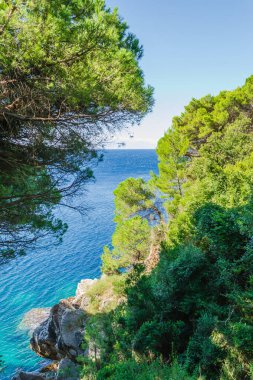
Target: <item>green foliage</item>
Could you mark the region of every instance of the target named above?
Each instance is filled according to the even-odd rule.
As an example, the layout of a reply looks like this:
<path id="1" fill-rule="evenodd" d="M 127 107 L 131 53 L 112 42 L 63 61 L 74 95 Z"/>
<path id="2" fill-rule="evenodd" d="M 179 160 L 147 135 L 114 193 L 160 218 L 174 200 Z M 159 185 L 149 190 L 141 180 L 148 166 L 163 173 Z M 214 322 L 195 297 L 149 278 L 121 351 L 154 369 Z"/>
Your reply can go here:
<path id="1" fill-rule="evenodd" d="M 239 258 L 241 257 L 245 249 L 245 244 L 251 236 L 253 231 L 251 224 L 253 219 L 252 207 L 252 203 L 244 207 L 233 208 L 226 210 L 219 206 L 212 204 L 208 204 L 197 210 L 194 215 L 196 232 L 195 237 L 196 244 L 201 247 L 201 248 L 206 254 L 211 255 L 217 259 L 217 257 L 224 257 L 229 260 Z"/>
<path id="2" fill-rule="evenodd" d="M 121 182 L 117 188 L 114 192 L 115 198 L 115 222 L 120 223 L 125 220 L 137 214 L 137 213 L 152 220 L 155 219 L 162 220 L 162 213 L 156 204 L 156 194 L 149 185 L 142 179 L 129 178 L 122 182 Z"/>
<path id="3" fill-rule="evenodd" d="M 102 272 L 108 274 L 116 272 L 120 272 L 120 270 L 128 268 L 139 263 L 143 262 L 149 250 L 150 242 L 150 228 L 147 220 L 143 219 L 139 216 L 136 216 L 131 219 L 125 221 L 117 226 L 112 238 L 113 250 L 111 251 L 106 247 L 104 248 L 104 252 L 102 256 Z"/>
<path id="4" fill-rule="evenodd" d="M 225 91 L 214 97 L 209 95 L 199 100 L 193 99 L 180 116 L 173 119 L 172 127 L 159 142 L 157 151 L 159 158 L 159 175 L 146 182 L 141 179 L 129 179 L 120 184 L 115 194 L 117 233 L 113 238 L 114 243 L 122 248 L 119 254 L 124 255 L 130 246 L 133 253 L 138 244 L 130 230 L 136 226 L 131 223 L 137 216 L 139 224 L 152 214 L 154 205 L 162 201 L 168 214 L 168 222 L 163 231 L 160 252 L 160 262 L 151 273 L 145 273 L 141 262 L 126 274 L 125 291 L 127 300 L 110 314 L 112 341 L 103 349 L 110 353 L 101 360 L 93 372 L 93 378 L 126 379 L 188 378 L 202 376 L 209 380 L 251 380 L 253 376 L 253 239 L 253 181 L 253 135 L 252 124 L 253 76 L 246 81 L 244 86 L 233 91 Z M 155 227 L 151 225 L 150 232 L 151 246 L 154 242 L 155 231 L 165 225 L 166 216 L 158 219 Z M 108 268 L 116 268 L 115 258 L 108 250 L 104 257 L 108 259 Z M 173 376 L 169 364 L 176 358 L 180 364 Z M 127 233 L 123 225 L 129 221 Z M 159 362 L 160 358 L 167 363 Z"/>
<path id="5" fill-rule="evenodd" d="M 170 366 L 163 363 L 158 360 L 151 362 L 153 363 L 143 362 L 137 362 L 133 360 L 129 360 L 121 363 L 110 364 L 96 373 L 95 374 L 87 371 L 82 378 L 84 380 L 91 380 L 93 379 L 102 380 L 106 379 L 111 380 L 201 380 L 200 377 L 191 376 L 185 371 L 183 367 L 179 365 L 176 361 Z"/>
<path id="6" fill-rule="evenodd" d="M 175 323 L 171 322 L 160 322 L 156 320 L 150 322 L 148 321 L 143 323 L 138 331 L 135 336 L 133 343 L 133 348 L 136 352 L 147 355 L 151 353 L 156 355 L 162 352 L 167 356 L 173 355 L 174 350 L 176 350 L 177 340 L 182 333 L 184 329 L 184 323 L 181 321 Z"/>
<path id="7" fill-rule="evenodd" d="M 247 238 L 243 227 L 241 234 L 230 232 L 236 230 L 238 219 L 230 220 L 230 229 L 227 223 L 227 211 L 218 207 L 220 227 L 217 223 L 217 206 L 213 206 L 214 212 L 210 212 L 211 206 L 205 207 L 199 214 L 200 218 L 196 228 L 196 236 L 202 238 L 207 236 L 214 238 L 214 244 L 204 245 L 204 250 L 192 245 L 181 246 L 176 249 L 165 252 L 156 270 L 149 276 L 143 276 L 135 286 L 128 290 L 128 301 L 124 319 L 124 326 L 131 332 L 133 348 L 141 354 L 163 355 L 164 358 L 171 358 L 173 351 L 182 357 L 190 372 L 206 374 L 208 379 L 218 379 L 223 370 L 224 363 L 237 369 L 237 378 L 250 378 L 250 367 L 252 360 L 251 340 L 252 328 L 251 310 L 252 304 L 252 289 L 251 281 L 253 270 L 253 256 L 248 253 L 251 242 L 251 232 Z M 207 214 L 209 222 L 206 227 L 206 220 Z M 193 243 L 199 245 L 197 238 Z"/>
<path id="8" fill-rule="evenodd" d="M 207 373 L 210 378 L 214 378 L 218 368 L 220 367 L 220 362 L 224 359 L 225 355 L 218 345 L 216 345 L 212 338 L 213 331 L 214 331 L 218 323 L 217 317 L 211 314 L 203 314 L 197 321 L 196 329 L 191 337 L 190 337 L 186 352 L 186 368 L 191 372 L 197 372 L 198 368 L 201 368 L 202 372 Z"/>
<path id="9" fill-rule="evenodd" d="M 1 48 L 0 59 L 2 69 L 1 76 L 5 80 L 16 72 L 17 80 L 23 75 L 23 81 L 29 85 L 31 80 L 35 82 L 32 86 L 42 94 L 47 95 L 54 105 L 64 100 L 62 106 L 72 112 L 87 110 L 92 111 L 95 116 L 99 108 L 108 106 L 112 109 L 120 109 L 132 112 L 146 112 L 149 104 L 150 89 L 143 86 L 143 78 L 142 73 L 138 66 L 137 61 L 142 54 L 142 50 L 137 39 L 127 32 L 127 25 L 119 17 L 116 10 L 112 11 L 107 8 L 103 0 L 73 0 L 65 4 L 58 0 L 53 3 L 47 0 L 43 0 L 40 4 L 29 1 L 18 1 L 13 4 L 8 1 L 1 2 L 0 23 L 3 26 L 0 31 Z M 32 105 L 28 104 L 24 108 L 20 108 L 15 114 L 27 116 Z M 37 99 L 32 99 L 34 108 Z M 37 112 L 41 104 L 37 104 L 36 108 Z"/>
<path id="10" fill-rule="evenodd" d="M 159 175 L 156 179 L 156 184 L 161 191 L 169 198 L 173 197 L 174 199 L 183 196 L 183 184 L 185 180 L 185 168 L 188 160 L 185 155 L 187 151 L 189 146 L 189 142 L 187 137 L 177 131 L 170 129 L 158 143 L 157 152 L 159 159 Z"/>
<path id="11" fill-rule="evenodd" d="M 1 211 L 0 224 L 1 237 L 0 242 L 0 251 L 21 251 L 41 236 L 52 233 L 60 238 L 67 226 L 53 217 L 54 206 L 59 203 L 69 206 L 68 199 L 81 190 L 86 182 L 92 178 L 91 167 L 98 158 L 95 151 L 116 130 L 130 123 L 138 123 L 152 107 L 152 88 L 145 85 L 143 74 L 138 62 L 144 52 L 138 40 L 128 29 L 127 25 L 119 16 L 116 10 L 109 9 L 103 0 L 72 0 L 67 2 L 43 0 L 39 2 L 26 0 L 4 1 L 0 4 L 0 177 L 0 207 Z"/>
<path id="12" fill-rule="evenodd" d="M 124 275 L 120 276 L 115 275 L 109 276 L 103 275 L 99 280 L 95 282 L 95 284 L 87 290 L 86 295 L 89 299 L 89 304 L 86 311 L 90 314 L 94 314 L 102 312 L 108 312 L 115 308 L 119 303 L 120 299 L 124 298 L 124 294 L 125 284 L 126 279 Z"/>
<path id="13" fill-rule="evenodd" d="M 252 157 L 253 147 L 252 120 L 251 103 L 253 96 L 253 80 L 251 76 L 242 87 L 233 91 L 222 92 L 216 97 L 208 96 L 199 100 L 193 99 L 180 116 L 174 118 L 172 127 L 159 142 L 157 151 L 159 159 L 159 176 L 154 178 L 157 186 L 162 192 L 165 199 L 167 199 L 166 208 L 170 216 L 168 244 L 173 246 L 184 240 L 187 235 L 190 237 L 193 231 L 193 222 L 191 216 L 197 208 L 206 203 L 212 202 L 223 207 L 232 207 L 246 204 L 252 196 L 253 161 Z"/>

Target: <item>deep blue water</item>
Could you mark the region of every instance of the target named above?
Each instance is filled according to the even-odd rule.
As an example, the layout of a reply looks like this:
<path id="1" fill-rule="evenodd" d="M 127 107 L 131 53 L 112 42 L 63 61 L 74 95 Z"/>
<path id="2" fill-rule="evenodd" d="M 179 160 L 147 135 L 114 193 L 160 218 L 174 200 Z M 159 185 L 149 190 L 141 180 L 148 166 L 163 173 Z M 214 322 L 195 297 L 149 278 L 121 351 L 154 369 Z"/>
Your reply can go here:
<path id="1" fill-rule="evenodd" d="M 0 353 L 3 357 L 6 368 L 0 375 L 1 380 L 9 380 L 16 369 L 31 370 L 36 369 L 43 364 L 43 359 L 38 358 L 29 348 L 29 339 L 23 331 L 19 330 L 18 326 L 25 312 L 37 307 L 47 307 L 57 303 L 60 299 L 74 295 L 77 284 L 82 278 L 94 278 L 100 276 L 100 257 L 104 245 L 109 244 L 115 227 L 113 220 L 114 207 L 113 198 L 113 191 L 121 181 L 129 177 L 139 177 L 148 178 L 150 171 L 157 171 L 157 158 L 154 150 L 111 150 L 105 152 L 104 160 L 94 170 L 96 181 L 87 185 L 87 191 L 82 198 L 89 207 L 86 216 L 82 217 L 71 209 L 57 210 L 63 220 L 67 222 L 69 227 L 61 245 L 55 246 L 50 246 L 50 241 L 46 242 L 44 248 L 0 266 Z"/>

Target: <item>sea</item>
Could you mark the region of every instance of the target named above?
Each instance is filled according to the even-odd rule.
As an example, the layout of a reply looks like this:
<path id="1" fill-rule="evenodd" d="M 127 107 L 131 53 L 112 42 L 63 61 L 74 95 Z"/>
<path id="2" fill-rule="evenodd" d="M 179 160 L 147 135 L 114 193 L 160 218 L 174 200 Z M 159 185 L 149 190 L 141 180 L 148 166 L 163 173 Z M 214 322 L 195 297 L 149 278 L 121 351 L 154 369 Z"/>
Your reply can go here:
<path id="1" fill-rule="evenodd" d="M 34 308 L 51 307 L 61 299 L 74 295 L 78 282 L 85 278 L 96 278 L 100 277 L 101 255 L 104 245 L 110 245 L 112 235 L 115 228 L 114 219 L 114 197 L 113 192 L 119 183 L 129 177 L 141 177 L 148 180 L 151 171 L 157 173 L 157 158 L 155 150 L 122 150 L 105 150 L 103 160 L 94 169 L 95 181 L 87 184 L 81 198 L 75 200 L 76 204 L 82 203 L 86 205 L 85 216 L 71 209 L 63 208 L 58 208 L 54 211 L 62 220 L 68 224 L 68 229 L 61 244 L 56 245 L 47 238 L 39 248 L 30 251 L 24 256 L 19 257 L 3 264 L 0 267 L 0 358 L 3 362 L 3 368 L 0 372 L 0 380 L 10 380 L 15 373 L 20 370 L 27 371 L 37 370 L 45 364 L 44 360 L 31 351 L 29 347 L 29 338 L 26 332 L 20 329 L 20 323 L 25 313 Z"/>

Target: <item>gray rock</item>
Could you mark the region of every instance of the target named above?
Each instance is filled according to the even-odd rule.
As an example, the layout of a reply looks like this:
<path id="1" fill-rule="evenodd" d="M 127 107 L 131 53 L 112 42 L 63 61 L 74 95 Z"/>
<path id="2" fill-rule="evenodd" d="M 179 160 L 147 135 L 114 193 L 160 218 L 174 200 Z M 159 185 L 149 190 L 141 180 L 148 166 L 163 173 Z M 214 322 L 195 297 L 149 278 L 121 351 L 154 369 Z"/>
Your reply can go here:
<path id="1" fill-rule="evenodd" d="M 77 298 L 82 296 L 85 295 L 86 291 L 98 280 L 96 279 L 84 279 L 80 281 L 77 286 L 76 295 Z"/>
<path id="2" fill-rule="evenodd" d="M 79 380 L 80 378 L 77 365 L 76 365 L 69 359 L 62 359 L 59 364 L 58 372 L 57 373 L 56 380 Z"/>
<path id="3" fill-rule="evenodd" d="M 37 373 L 20 372 L 11 379 L 14 380 L 45 380 L 46 378 L 45 376 Z"/>
<path id="4" fill-rule="evenodd" d="M 24 314 L 23 318 L 18 327 L 20 329 L 28 332 L 28 335 L 31 336 L 36 328 L 42 323 L 49 318 L 51 308 L 35 308 L 31 310 Z"/>
<path id="5" fill-rule="evenodd" d="M 56 345 L 56 334 L 54 331 L 54 329 L 52 321 L 52 316 L 50 315 L 49 319 L 45 321 L 38 327 L 35 330 L 30 341 L 30 345 L 33 351 L 34 351 L 40 356 L 53 360 L 59 360 L 60 358 Z"/>
<path id="6" fill-rule="evenodd" d="M 68 300 L 63 300 L 51 309 L 49 318 L 36 328 L 30 341 L 31 347 L 39 356 L 53 360 L 59 360 L 66 357 L 75 360 L 75 357 L 84 353 L 81 347 L 81 345 L 83 338 L 86 315 L 82 310 L 74 308 Z"/>
<path id="7" fill-rule="evenodd" d="M 81 310 L 76 310 L 66 309 L 64 313 L 62 315 L 61 324 L 60 329 L 61 327 L 61 332 L 62 340 L 63 344 L 67 346 L 67 347 L 78 348 L 82 342 L 83 338 L 83 331 L 85 315 L 83 311 Z"/>
<path id="8" fill-rule="evenodd" d="M 78 285 L 75 297 L 62 300 L 50 309 L 34 309 L 30 312 L 26 314 L 22 322 L 22 328 L 26 329 L 30 328 L 33 332 L 30 342 L 31 347 L 39 356 L 59 362 L 57 376 L 57 380 L 74 380 L 79 379 L 76 361 L 77 355 L 86 356 L 90 355 L 92 359 L 98 358 L 100 354 L 95 345 L 91 344 L 85 351 L 81 346 L 83 341 L 85 325 L 87 317 L 86 309 L 90 301 L 87 292 L 94 284 L 97 280 L 91 280 L 87 279 L 81 281 Z M 32 374 L 34 380 L 49 379 L 55 379 L 55 371 L 50 371 L 46 374 Z M 14 380 L 23 380 L 23 372 Z M 24 377 L 24 380 L 31 379 L 28 377 Z"/>
<path id="9" fill-rule="evenodd" d="M 79 306 L 82 310 L 86 310 L 87 306 L 88 306 L 90 301 L 88 296 L 87 295 L 87 291 L 96 283 L 97 279 L 82 279 L 78 284 L 76 292 L 76 295 L 73 301 L 73 303 L 79 305 Z"/>

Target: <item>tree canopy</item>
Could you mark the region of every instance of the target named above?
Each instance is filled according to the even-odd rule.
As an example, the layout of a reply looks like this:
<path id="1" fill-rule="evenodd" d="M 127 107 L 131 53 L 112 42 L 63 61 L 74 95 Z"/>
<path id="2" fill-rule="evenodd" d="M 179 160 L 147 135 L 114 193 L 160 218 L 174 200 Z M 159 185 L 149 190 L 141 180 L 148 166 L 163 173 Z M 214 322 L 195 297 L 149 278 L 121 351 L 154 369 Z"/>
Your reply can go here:
<path id="1" fill-rule="evenodd" d="M 139 215 L 127 220 L 120 224 L 118 224 L 112 238 L 113 249 L 111 250 L 107 247 L 104 248 L 104 252 L 102 256 L 102 263 L 103 261 L 102 271 L 107 274 L 118 273 L 122 270 L 128 269 L 138 264 L 143 262 L 147 255 L 150 245 L 150 227 L 146 219 L 142 219 Z"/>
<path id="2" fill-rule="evenodd" d="M 128 31 L 128 26 L 119 16 L 116 10 L 109 9 L 103 0 L 72 0 L 67 2 L 43 0 L 38 2 L 26 0 L 6 1 L 0 3 L 0 176 L 1 180 L 0 197 L 1 212 L 0 223 L 1 236 L 0 249 L 13 248 L 21 249 L 23 244 L 30 243 L 40 235 L 50 231 L 61 234 L 66 227 L 59 221 L 55 220 L 52 209 L 64 196 L 71 196 L 80 190 L 81 185 L 93 176 L 89 166 L 98 158 L 95 152 L 116 130 L 125 127 L 130 123 L 138 123 L 152 107 L 152 88 L 145 85 L 143 73 L 138 63 L 144 51 L 136 37 Z"/>
<path id="3" fill-rule="evenodd" d="M 108 314 L 99 315 L 104 322 L 103 329 L 97 329 L 91 335 L 100 348 L 98 337 L 110 336 L 114 339 L 101 349 L 101 361 L 97 370 L 89 364 L 85 371 L 99 378 L 106 374 L 108 379 L 120 379 L 119 371 L 128 363 L 142 378 L 146 378 L 149 366 L 151 379 L 159 373 L 161 379 L 186 379 L 190 377 L 196 380 L 251 380 L 253 373 L 253 325 L 252 316 L 253 294 L 253 253 L 252 249 L 253 223 L 253 131 L 252 127 L 253 77 L 250 77 L 242 87 L 232 91 L 224 91 L 216 96 L 209 95 L 198 100 L 193 99 L 180 116 L 174 118 L 172 125 L 158 143 L 159 174 L 147 182 L 140 179 L 128 179 L 119 185 L 115 192 L 115 211 L 117 226 L 113 240 L 117 236 L 116 242 L 123 242 L 127 229 L 120 230 L 125 220 L 130 221 L 137 217 L 146 222 L 155 198 L 159 196 L 164 205 L 163 213 L 165 217 L 154 225 L 149 223 L 149 243 L 143 255 L 142 267 L 137 265 L 124 275 L 126 300 Z M 122 246 L 120 257 L 111 255 L 110 265 L 115 268 L 120 261 L 129 258 L 127 247 L 131 247 L 132 257 L 137 246 L 135 228 L 129 224 L 133 234 L 128 230 L 128 246 Z M 159 262 L 151 272 L 145 269 L 146 259 L 151 247 L 159 243 Z M 166 223 L 162 236 L 157 240 L 158 228 Z M 130 373 L 126 379 L 133 380 L 136 376 Z M 154 374 L 151 369 L 154 365 L 158 366 Z M 165 364 L 168 372 L 163 374 Z M 176 372 L 170 372 L 176 366 Z"/>

